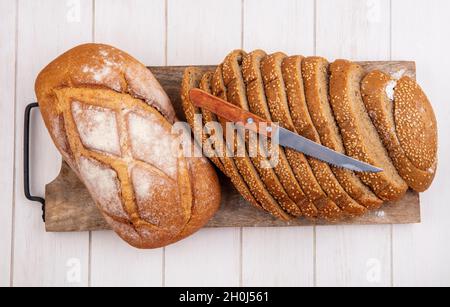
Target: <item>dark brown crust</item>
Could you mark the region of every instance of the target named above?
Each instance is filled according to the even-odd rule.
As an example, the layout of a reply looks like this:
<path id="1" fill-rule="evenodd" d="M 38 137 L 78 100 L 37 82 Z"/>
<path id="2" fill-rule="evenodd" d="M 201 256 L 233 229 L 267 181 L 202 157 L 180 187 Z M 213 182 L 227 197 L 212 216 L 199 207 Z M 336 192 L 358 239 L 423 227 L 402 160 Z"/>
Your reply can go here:
<path id="1" fill-rule="evenodd" d="M 249 107 L 251 112 L 265 119 L 270 121 L 272 120 L 266 98 L 264 88 L 260 67 L 261 60 L 267 55 L 263 50 L 256 50 L 245 55 L 243 59 L 242 67 L 242 71 L 246 88 Z M 283 148 L 280 145 L 278 161 L 274 168 L 277 176 L 282 185 L 283 190 L 285 190 L 292 201 L 294 201 L 301 210 L 304 216 L 309 218 L 313 218 L 317 217 L 317 210 L 312 202 L 305 195 L 296 179 L 294 174 L 289 164 Z"/>
<path id="2" fill-rule="evenodd" d="M 249 187 L 254 196 L 263 207 L 263 208 L 276 217 L 287 220 L 291 218 L 280 206 L 278 203 L 267 190 L 265 185 L 249 158 L 247 150 L 245 150 L 245 156 L 241 157 L 235 156 L 234 160 L 239 171 Z M 228 54 L 223 63 L 222 74 L 227 97 L 227 101 L 236 105 L 244 109 L 248 109 L 248 105 L 240 65 L 242 58 L 246 53 L 241 50 L 235 50 Z M 235 148 L 237 148 L 238 139 L 243 137 L 239 133 L 235 133 Z M 245 140 L 241 139 L 242 145 Z"/>
<path id="3" fill-rule="evenodd" d="M 108 108 L 118 114 L 125 108 L 146 116 L 152 116 L 166 133 L 170 133 L 171 125 L 175 120 L 174 111 L 167 96 L 149 70 L 143 65 L 122 51 L 109 46 L 97 44 L 85 44 L 70 50 L 53 61 L 38 76 L 35 88 L 43 118 L 57 147 L 82 181 L 78 167 L 80 157 L 97 160 L 116 172 L 120 183 L 119 194 L 122 207 L 129 216 L 126 220 L 105 212 L 98 202 L 99 208 L 114 230 L 131 245 L 138 248 L 154 248 L 163 246 L 179 240 L 203 226 L 219 207 L 220 201 L 220 188 L 216 174 L 205 158 L 185 158 L 180 155 L 177 159 L 176 179 L 170 179 L 178 192 L 171 196 L 174 208 L 178 206 L 179 218 L 174 217 L 175 224 L 152 224 L 141 216 L 146 207 L 138 206 L 134 193 L 134 187 L 128 172 L 129 162 L 122 157 L 110 156 L 87 149 L 81 143 L 77 128 L 69 107 L 72 100 L 85 102 L 89 105 Z M 126 135 L 128 127 L 120 117 L 119 126 L 120 135 Z M 64 128 L 55 129 L 54 122 L 64 118 Z M 126 136 L 121 144 L 121 150 L 129 150 L 129 143 Z M 165 208 L 156 208 L 159 214 L 172 216 L 174 212 L 164 212 Z M 96 190 L 90 189 L 94 199 L 99 199 Z M 201 178 L 191 175 L 199 172 L 203 174 Z M 64 150 L 68 143 L 71 152 Z M 159 169 L 160 176 L 167 176 Z M 68 141 L 62 143 L 62 138 Z M 142 162 L 142 167 L 148 167 Z"/>
<path id="4" fill-rule="evenodd" d="M 361 88 L 365 105 L 382 141 L 388 152 L 398 172 L 411 188 L 419 192 L 425 191 L 431 184 L 435 175 L 436 165 L 436 157 L 434 153 L 434 162 L 431 167 L 421 169 L 414 165 L 405 153 L 397 136 L 397 128 L 395 124 L 394 111 L 398 97 L 391 102 L 386 93 L 386 88 L 390 82 L 396 82 L 387 74 L 380 71 L 373 71 L 366 75 L 362 82 Z M 428 119 L 416 118 L 422 127 L 420 130 L 427 130 L 432 129 L 431 134 L 436 134 L 435 119 Z M 419 108 L 424 105 L 432 111 L 431 106 L 428 101 L 424 101 L 416 98 L 413 105 L 408 104 L 408 108 Z M 412 145 L 421 147 L 428 146 L 436 148 L 437 140 L 432 137 L 427 137 L 428 141 L 426 145 L 416 143 Z M 402 83 L 396 85 L 394 92 L 394 98 L 400 87 L 400 92 Z M 415 98 L 415 94 L 411 93 L 408 97 Z M 420 93 L 418 97 L 423 97 Z M 432 127 L 429 126 L 432 122 Z"/>
<path id="5" fill-rule="evenodd" d="M 261 68 L 267 100 L 273 121 L 277 122 L 286 129 L 296 132 L 295 127 L 290 112 L 281 69 L 281 65 L 286 55 L 280 52 L 269 55 L 262 60 Z M 338 219 L 342 216 L 342 212 L 338 206 L 326 195 L 316 178 L 305 156 L 301 153 L 292 149 L 286 148 L 287 157 L 290 164 L 298 181 L 302 186 L 303 190 L 308 197 L 315 205 L 318 210 L 319 216 L 330 220 L 334 220 Z"/>
<path id="6" fill-rule="evenodd" d="M 320 138 L 322 144 L 338 152 L 345 154 L 345 150 L 342 139 L 329 103 L 328 90 L 328 61 L 320 57 L 308 57 L 303 59 L 302 64 L 302 76 L 304 85 L 306 102 L 311 119 Z M 340 184 L 349 195 L 360 204 L 370 209 L 379 208 L 383 202 L 351 171 L 338 167 L 330 166 Z"/>
<path id="7" fill-rule="evenodd" d="M 297 133 L 317 143 L 321 144 L 320 138 L 310 116 L 307 106 L 305 98 L 301 67 L 303 56 L 292 56 L 284 58 L 281 67 L 287 95 L 290 113 Z M 366 208 L 362 206 L 349 196 L 337 180 L 334 174 L 328 164 L 308 156 L 308 161 L 312 168 L 317 180 L 327 195 L 331 199 L 346 213 L 351 216 L 358 216 L 366 213 Z"/>
<path id="8" fill-rule="evenodd" d="M 330 65 L 330 88 L 331 104 L 335 117 L 340 129 L 347 154 L 355 158 L 373 165 L 383 168 L 383 171 L 379 173 L 357 173 L 361 180 L 371 188 L 380 199 L 387 200 L 395 200 L 401 198 L 405 193 L 408 186 L 398 174 L 389 157 L 387 152 L 382 143 L 367 113 L 363 103 L 360 91 L 360 82 L 363 76 L 363 70 L 359 65 L 345 60 L 338 60 Z"/>

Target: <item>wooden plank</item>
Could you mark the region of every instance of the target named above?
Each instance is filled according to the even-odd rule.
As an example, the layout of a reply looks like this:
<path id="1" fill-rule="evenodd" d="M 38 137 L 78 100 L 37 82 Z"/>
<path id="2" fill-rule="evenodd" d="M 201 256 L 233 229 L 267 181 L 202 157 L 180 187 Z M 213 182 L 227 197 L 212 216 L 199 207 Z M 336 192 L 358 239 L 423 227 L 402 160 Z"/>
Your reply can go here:
<path id="1" fill-rule="evenodd" d="M 18 286 L 83 286 L 88 284 L 88 233 L 46 234 L 42 223 L 40 206 L 25 199 L 23 192 L 22 146 L 23 142 L 23 110 L 28 103 L 35 101 L 34 83 L 37 73 L 52 59 L 73 46 L 90 40 L 92 25 L 92 1 L 64 1 L 54 0 L 48 1 L 20 0 L 18 8 L 18 35 L 16 111 L 15 181 L 15 209 L 13 285 Z M 44 195 L 44 185 L 58 173 L 60 157 L 52 143 L 39 115 L 37 111 L 32 115 L 31 136 L 31 189 L 35 195 Z"/>
<path id="2" fill-rule="evenodd" d="M 167 65 L 201 64 L 218 64 L 229 51 L 240 46 L 241 32 L 241 0 L 221 1 L 199 0 L 168 0 L 168 10 Z M 165 270 L 165 286 L 238 286 L 240 273 L 240 228 L 221 229 L 223 228 L 202 230 L 180 243 L 166 247 Z M 175 98 L 179 99 L 179 86 L 174 87 Z M 180 78 L 176 84 L 180 85 Z"/>
<path id="3" fill-rule="evenodd" d="M 296 227 L 284 228 L 277 227 L 259 229 L 243 228 L 242 273 L 243 286 L 312 286 L 314 282 L 314 236 L 313 227 Z M 314 47 L 314 0 L 303 1 L 287 0 L 280 1 L 274 0 L 250 0 L 244 2 L 244 8 L 243 21 L 244 25 L 243 40 L 244 48 L 249 51 L 260 48 L 268 52 L 282 51 L 291 54 L 312 54 Z M 296 219 L 295 222 L 305 223 L 305 219 Z M 272 226 L 285 224 L 280 221 Z M 254 214 L 248 216 L 258 216 Z"/>
<path id="4" fill-rule="evenodd" d="M 46 231 L 51 232 L 67 232 L 101 230 L 110 228 L 99 212 L 85 188 L 76 176 L 65 163 L 63 163 L 60 175 L 46 187 Z M 320 220 L 315 222 L 300 218 L 286 222 L 276 219 L 264 212 L 256 209 L 249 205 L 236 191 L 227 178 L 218 172 L 221 183 L 222 191 L 222 203 L 221 208 L 205 227 L 261 227 L 296 226 L 325 225 L 330 222 Z M 420 223 L 420 210 L 418 194 L 409 190 L 402 200 L 394 203 L 387 203 L 380 210 L 372 211 L 361 217 L 341 220 L 337 224 L 393 224 Z"/>
<path id="5" fill-rule="evenodd" d="M 442 0 L 429 2 L 421 1 L 392 1 L 392 58 L 408 58 L 417 60 L 419 83 L 427 94 L 433 106 L 438 121 L 439 149 L 439 159 L 437 175 L 430 189 L 421 195 L 422 207 L 422 224 L 413 226 L 394 226 L 393 241 L 393 277 L 395 286 L 450 286 L 450 229 L 448 222 L 450 211 L 448 204 L 450 198 L 449 181 L 450 163 L 448 159 L 450 155 L 450 127 L 448 121 L 450 117 L 450 105 L 448 101 L 448 79 L 445 74 L 450 68 L 450 43 L 446 38 L 450 37 L 450 21 L 447 14 L 450 10 L 450 2 Z"/>
<path id="6" fill-rule="evenodd" d="M 14 144 L 14 113 L 15 95 L 14 91 L 15 85 L 16 15 L 16 3 L 6 0 L 0 0 L 0 39 L 2 47 L 0 49 L 0 66 L 2 70 L 0 77 L 0 140 L 2 140 L 2 147 L 0 151 L 0 168 L 2 171 L 0 178 L 0 211 L 0 286 L 10 286 L 10 280 L 11 250 L 12 228 L 13 192 Z"/>
<path id="7" fill-rule="evenodd" d="M 85 188 L 66 164 L 63 164 L 60 175 L 46 187 L 47 208 L 46 213 L 46 231 L 79 231 L 100 229 L 108 227 L 96 209 Z M 260 212 L 249 206 L 235 190 L 227 179 L 219 173 L 222 187 L 222 208 L 208 224 L 209 227 L 260 226 L 313 225 L 311 221 L 300 219 L 294 220 L 289 224 L 273 219 L 270 215 Z M 393 205 L 386 205 L 382 211 L 373 211 L 362 217 L 340 221 L 341 224 L 380 224 L 403 223 L 416 223 L 420 221 L 419 199 L 416 193 L 410 192 L 405 198 Z M 170 97 L 180 119 L 184 119 L 181 109 L 179 86 L 182 73 L 185 67 L 179 66 L 169 67 L 150 67 Z M 367 70 L 380 69 L 389 73 L 404 69 L 405 73 L 414 78 L 415 70 L 414 62 L 399 62 L 358 62 Z M 204 70 L 211 70 L 213 66 L 198 66 Z M 322 220 L 317 223 L 324 223 Z"/>
<path id="8" fill-rule="evenodd" d="M 94 35 L 95 41 L 110 44 L 131 54 L 142 62 L 152 65 L 164 65 L 165 57 L 165 0 L 154 1 L 138 0 L 95 0 L 95 28 Z M 91 253 L 91 286 L 161 286 L 163 282 L 163 249 L 148 250 L 144 251 L 133 249 L 123 242 L 112 232 L 92 232 Z"/>
<path id="9" fill-rule="evenodd" d="M 337 286 L 358 285 L 383 286 L 391 284 L 391 265 L 390 261 L 391 247 L 391 226 L 383 226 L 379 225 L 375 227 L 370 226 L 328 227 L 316 227 L 317 285 L 321 286 L 330 285 Z M 348 0 L 341 1 L 326 0 L 317 2 L 316 29 L 316 50 L 317 54 L 333 59 L 339 57 L 356 60 L 367 59 L 374 60 L 378 59 L 383 60 L 389 59 L 390 41 L 390 0 L 372 0 L 368 1 Z"/>

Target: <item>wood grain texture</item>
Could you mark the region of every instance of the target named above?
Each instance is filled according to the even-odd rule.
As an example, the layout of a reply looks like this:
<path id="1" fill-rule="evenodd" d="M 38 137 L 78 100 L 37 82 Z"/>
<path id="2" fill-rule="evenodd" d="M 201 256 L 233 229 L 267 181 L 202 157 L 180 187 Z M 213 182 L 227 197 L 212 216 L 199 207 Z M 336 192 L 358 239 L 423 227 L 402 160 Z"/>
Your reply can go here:
<path id="1" fill-rule="evenodd" d="M 450 162 L 448 158 L 450 154 L 450 105 L 447 91 L 448 85 L 448 79 L 445 74 L 450 68 L 450 43 L 445 38 L 450 37 L 450 20 L 445 12 L 450 10 L 450 1 L 405 1 L 401 0 L 392 2 L 392 55 L 394 59 L 407 58 L 417 60 L 418 76 L 419 83 L 431 101 L 437 119 L 439 143 L 438 154 L 438 170 L 432 186 L 425 193 L 421 194 L 422 205 L 422 224 L 413 226 L 394 226 L 393 241 L 393 277 L 395 286 L 450 286 L 450 244 L 450 230 L 449 226 L 450 208 L 447 201 L 450 197 L 449 180 Z"/>
<path id="2" fill-rule="evenodd" d="M 167 65 L 182 65 L 197 64 L 206 65 L 219 63 L 229 51 L 240 46 L 241 31 L 241 0 L 222 1 L 214 0 L 168 0 Z M 238 286 L 240 273 L 240 228 L 223 229 L 214 229 L 202 230 L 187 239 L 175 245 L 166 247 L 165 270 L 165 285 L 170 286 L 178 285 L 182 286 L 231 285 Z M 179 89 L 182 79 L 177 79 L 170 88 L 169 93 L 180 119 L 185 119 L 179 112 L 181 108 Z M 182 72 L 172 76 L 181 76 Z M 166 87 L 165 82 L 161 84 Z"/>
<path id="3" fill-rule="evenodd" d="M 13 186 L 14 148 L 14 115 L 15 95 L 14 91 L 15 85 L 15 53 L 16 31 L 16 3 L 8 0 L 0 0 L 0 66 L 2 70 L 0 74 L 0 139 L 2 143 L 2 147 L 0 150 L 0 167 L 2 174 L 0 177 L 0 210 L 0 286 L 10 286 L 11 243 L 12 235 Z"/>
<path id="4" fill-rule="evenodd" d="M 95 16 L 94 37 L 96 42 L 111 44 L 131 54 L 140 61 L 152 65 L 164 65 L 165 61 L 165 0 L 159 0 L 153 1 L 139 0 L 95 0 Z M 161 286 L 163 282 L 163 248 L 143 251 L 130 248 L 127 244 L 118 239 L 116 233 L 103 231 L 92 233 L 91 252 L 91 286 Z"/>
<path id="5" fill-rule="evenodd" d="M 109 229 L 108 225 L 96 207 L 85 188 L 66 163 L 63 163 L 60 175 L 46 187 L 46 231 L 51 232 L 71 232 Z M 274 218 L 270 215 L 251 206 L 239 195 L 227 178 L 219 173 L 222 189 L 222 201 L 221 208 L 205 227 L 260 227 L 325 225 L 330 223 L 322 220 L 314 222 L 301 218 L 285 222 Z M 402 200 L 392 203 L 386 203 L 381 209 L 369 212 L 363 216 L 354 218 L 349 218 L 339 221 L 338 224 L 387 224 L 420 223 L 420 210 L 418 194 L 409 190 Z"/>
<path id="6" fill-rule="evenodd" d="M 356 285 L 391 285 L 391 279 L 391 257 L 391 226 L 380 226 L 374 227 L 351 226 L 347 227 L 316 227 L 316 237 L 317 273 L 316 278 L 318 286 L 327 285 L 339 286 Z M 326 0 L 317 1 L 316 16 L 316 54 L 326 56 L 330 60 L 338 58 L 346 58 L 363 60 L 368 59 L 389 59 L 390 41 L 390 0 L 344 0 L 340 1 Z M 375 261 L 379 267 L 384 269 L 377 276 L 376 282 L 370 284 L 368 272 L 373 273 L 371 265 Z"/>
<path id="7" fill-rule="evenodd" d="M 37 73 L 52 59 L 73 46 L 90 40 L 92 25 L 92 1 L 61 1 L 57 0 L 47 1 L 21 0 L 18 4 L 18 30 L 16 112 L 15 180 L 15 220 L 13 273 L 13 286 L 83 286 L 88 284 L 88 234 L 46 234 L 42 223 L 40 206 L 25 199 L 23 192 L 22 144 L 23 140 L 23 111 L 26 105 L 35 100 L 34 83 Z M 38 112 L 34 112 L 32 117 L 31 134 L 32 141 L 31 170 L 31 191 L 36 195 L 44 195 L 44 184 L 58 173 L 60 157 L 51 141 Z"/>

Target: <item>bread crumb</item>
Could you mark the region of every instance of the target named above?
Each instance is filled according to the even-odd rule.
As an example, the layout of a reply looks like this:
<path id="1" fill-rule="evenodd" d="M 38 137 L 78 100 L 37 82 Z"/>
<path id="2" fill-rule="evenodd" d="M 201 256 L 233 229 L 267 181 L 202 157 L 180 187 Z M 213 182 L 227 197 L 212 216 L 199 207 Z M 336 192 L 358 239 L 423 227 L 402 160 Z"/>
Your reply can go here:
<path id="1" fill-rule="evenodd" d="M 393 101 L 394 99 L 394 90 L 397 84 L 397 81 L 395 80 L 390 80 L 386 85 L 385 90 L 386 94 L 389 99 L 389 100 Z"/>

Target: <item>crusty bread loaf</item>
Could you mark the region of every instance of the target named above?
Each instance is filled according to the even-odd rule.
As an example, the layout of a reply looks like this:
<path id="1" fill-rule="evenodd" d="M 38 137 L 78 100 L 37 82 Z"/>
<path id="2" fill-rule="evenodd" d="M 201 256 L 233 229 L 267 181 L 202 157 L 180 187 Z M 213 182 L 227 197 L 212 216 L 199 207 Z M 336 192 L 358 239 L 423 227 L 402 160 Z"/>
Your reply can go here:
<path id="1" fill-rule="evenodd" d="M 297 133 L 317 143 L 321 144 L 320 138 L 310 116 L 305 97 L 301 68 L 303 56 L 291 56 L 284 58 L 281 67 L 288 100 L 289 110 Z M 351 216 L 358 216 L 364 214 L 366 209 L 349 196 L 337 180 L 329 165 L 326 163 L 308 156 L 308 161 L 320 185 L 329 198 L 335 202 L 344 212 Z"/>
<path id="2" fill-rule="evenodd" d="M 267 54 L 261 50 L 256 50 L 243 56 L 242 71 L 244 79 L 249 107 L 251 112 L 267 120 L 272 121 L 265 93 L 263 81 L 260 68 L 261 61 Z M 303 215 L 309 218 L 313 218 L 317 217 L 317 210 L 312 202 L 307 198 L 297 180 L 288 162 L 284 149 L 280 146 L 278 149 L 279 152 L 278 161 L 274 166 L 275 172 L 279 179 L 284 189 L 292 200 L 293 200 L 302 211 Z M 270 140 L 268 140 L 268 146 L 272 146 Z"/>
<path id="3" fill-rule="evenodd" d="M 417 84 L 410 78 L 406 76 L 397 81 L 387 74 L 380 71 L 373 71 L 366 75 L 362 82 L 361 88 L 365 105 L 382 141 L 388 152 L 398 172 L 411 188 L 419 192 L 426 190 L 430 185 L 434 177 L 437 163 L 437 133 L 436 120 L 431 106 L 426 96 Z"/>
<path id="4" fill-rule="evenodd" d="M 262 61 L 261 68 L 269 109 L 273 120 L 283 127 L 292 131 L 297 132 L 290 113 L 281 67 L 283 59 L 287 58 L 285 54 L 278 52 L 267 56 Z M 314 174 L 305 156 L 301 153 L 290 148 L 286 148 L 286 152 L 288 160 L 298 180 L 302 185 L 302 189 L 308 197 L 315 205 L 318 210 L 319 216 L 330 220 L 336 220 L 342 216 L 342 212 L 338 206 L 326 195 Z"/>
<path id="5" fill-rule="evenodd" d="M 220 189 L 217 176 L 211 166 L 205 158 L 184 157 L 179 146 L 178 135 L 172 133 L 172 125 L 176 119 L 169 99 L 157 81 L 146 67 L 127 54 L 110 46 L 98 44 L 86 44 L 71 49 L 50 63 L 37 77 L 35 89 L 43 118 L 53 140 L 63 157 L 86 186 L 104 217 L 118 234 L 131 245 L 140 248 L 154 248 L 163 246 L 181 239 L 202 227 L 217 210 L 220 202 Z"/>
<path id="6" fill-rule="evenodd" d="M 289 219 L 290 217 L 283 209 L 281 206 L 268 191 L 265 185 L 250 159 L 245 148 L 243 157 L 236 155 L 234 158 L 235 163 L 244 179 L 247 183 L 254 196 L 263 207 L 266 210 L 275 216 L 285 219 Z M 225 87 L 224 91 L 227 96 L 227 101 L 236 105 L 248 111 L 248 103 L 246 95 L 245 86 L 242 75 L 241 68 L 242 60 L 245 52 L 241 50 L 235 50 L 227 55 L 223 63 L 222 71 L 223 83 Z M 237 145 L 238 143 L 245 144 L 245 138 L 240 134 L 235 132 L 235 137 L 234 152 L 236 152 Z"/>
<path id="7" fill-rule="evenodd" d="M 330 65 L 330 88 L 331 104 L 335 117 L 340 129 L 347 154 L 357 159 L 379 167 L 384 170 L 379 173 L 367 173 L 361 172 L 357 173 L 364 183 L 368 185 L 375 193 L 380 198 L 384 200 L 395 200 L 401 198 L 407 190 L 407 185 L 404 180 L 400 177 L 379 137 L 377 132 L 369 117 L 362 100 L 360 89 L 360 83 L 363 76 L 363 69 L 358 65 L 349 61 L 343 60 L 337 60 Z"/>
<path id="8" fill-rule="evenodd" d="M 322 144 L 338 152 L 345 154 L 345 151 L 341 136 L 329 103 L 328 92 L 328 61 L 321 57 L 308 57 L 302 60 L 302 75 L 305 91 L 306 101 L 311 119 L 319 136 Z M 330 166 L 340 184 L 352 198 L 362 205 L 370 209 L 379 208 L 382 204 L 382 200 L 377 197 L 352 171 L 338 167 Z"/>

